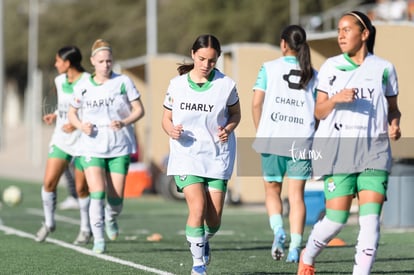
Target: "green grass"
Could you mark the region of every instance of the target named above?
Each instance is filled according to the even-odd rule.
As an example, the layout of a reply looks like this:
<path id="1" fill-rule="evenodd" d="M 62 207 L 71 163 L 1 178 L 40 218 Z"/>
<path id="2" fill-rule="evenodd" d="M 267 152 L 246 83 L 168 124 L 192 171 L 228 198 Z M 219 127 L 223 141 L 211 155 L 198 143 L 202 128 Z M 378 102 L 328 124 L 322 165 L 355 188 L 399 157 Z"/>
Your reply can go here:
<path id="1" fill-rule="evenodd" d="M 0 274 L 155 274 L 190 274 L 192 260 L 183 233 L 187 212 L 186 204 L 181 201 L 167 201 L 157 196 L 147 195 L 137 198 L 125 200 L 124 210 L 119 219 L 121 234 L 118 240 L 107 244 L 107 252 L 103 258 L 90 254 L 91 245 L 86 246 L 87 249 L 76 250 L 71 244 L 77 235 L 79 226 L 70 222 L 78 219 L 78 210 L 56 211 L 59 217 L 72 218 L 67 221 L 57 221 L 57 230 L 49 236 L 57 242 L 36 243 L 33 238 L 42 222 L 40 192 L 41 184 L 0 179 L 0 190 L 12 184 L 18 185 L 23 191 L 24 198 L 22 203 L 16 207 L 3 206 L 0 211 L 3 227 L 0 233 Z M 264 208 L 254 208 L 246 206 L 233 206 L 227 205 L 224 212 L 223 223 L 220 233 L 210 243 L 212 250 L 212 261 L 208 269 L 208 274 L 296 274 L 296 264 L 273 261 L 270 256 L 270 246 L 273 239 Z M 383 230 L 376 262 L 372 274 L 414 274 L 414 240 L 412 231 L 399 233 Z M 317 260 L 317 274 L 351 274 L 352 270 L 355 241 L 358 229 L 356 225 L 348 225 L 338 236 L 348 244 L 344 247 L 330 247 L 324 250 Z M 145 237 L 156 232 L 162 234 L 164 238 L 159 242 L 148 242 Z M 59 202 L 66 197 L 66 189 L 59 188 Z M 4 226 L 12 229 L 18 233 L 8 234 L 4 230 Z M 307 227 L 305 233 L 305 240 L 311 228 Z M 154 272 L 143 271 L 152 268 Z M 130 266 L 121 261 L 126 261 Z"/>

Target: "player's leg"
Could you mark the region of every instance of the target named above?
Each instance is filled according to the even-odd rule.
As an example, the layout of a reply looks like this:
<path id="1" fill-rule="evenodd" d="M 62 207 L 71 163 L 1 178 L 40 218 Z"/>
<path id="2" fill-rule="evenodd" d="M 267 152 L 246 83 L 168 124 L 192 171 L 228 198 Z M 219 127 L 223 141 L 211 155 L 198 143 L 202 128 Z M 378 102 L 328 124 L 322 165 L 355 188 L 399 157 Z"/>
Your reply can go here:
<path id="1" fill-rule="evenodd" d="M 109 175 L 107 183 L 107 202 L 105 209 L 105 230 L 107 235 L 110 240 L 116 240 L 119 234 L 119 229 L 117 221 L 117 217 L 119 216 L 122 211 L 123 207 L 123 197 L 125 185 L 126 177 L 128 171 L 130 160 L 130 155 L 118 157 L 109 160 L 108 165 Z"/>
<path id="2" fill-rule="evenodd" d="M 367 170 L 359 175 L 358 180 L 359 216 L 359 221 L 360 229 L 358 237 L 358 241 L 356 247 L 355 262 L 353 270 L 353 274 L 358 275 L 370 274 L 371 269 L 374 262 L 380 236 L 380 218 L 382 206 L 385 198 L 387 188 L 388 174 L 386 171 L 372 170 Z"/>
<path id="3" fill-rule="evenodd" d="M 353 199 L 353 195 L 356 191 L 356 174 L 337 175 L 325 177 L 324 182 L 324 189 L 326 201 L 326 216 L 315 224 L 309 237 L 305 249 L 301 255 L 299 265 L 298 274 L 304 274 L 307 269 L 313 270 L 316 257 L 320 254 L 332 238 L 336 236 L 345 225 L 349 216 L 349 210 Z"/>
<path id="4" fill-rule="evenodd" d="M 80 159 L 81 164 L 84 169 L 84 171 L 90 194 L 90 198 L 89 217 L 91 228 L 92 234 L 94 238 L 94 242 L 93 251 L 96 253 L 105 253 L 104 226 L 104 202 L 106 194 L 105 188 L 106 178 L 106 161 L 105 159 L 86 157 L 82 156 Z"/>
<path id="5" fill-rule="evenodd" d="M 302 242 L 302 238 L 304 230 L 306 211 L 304 200 L 304 188 L 306 180 L 299 179 L 295 179 L 287 178 L 288 188 L 289 210 L 290 237 L 289 252 L 286 261 L 291 262 L 299 262 L 299 253 L 301 248 Z"/>
<path id="6" fill-rule="evenodd" d="M 310 178 L 311 172 L 311 164 L 310 160 L 291 160 L 293 159 L 287 161 L 287 178 L 288 188 L 289 212 L 290 234 L 290 239 L 289 252 L 286 261 L 289 262 L 299 262 L 299 254 L 302 242 L 302 238 L 305 224 L 306 212 L 304 197 L 304 191 L 306 180 Z"/>
<path id="7" fill-rule="evenodd" d="M 75 158 L 74 163 L 75 168 L 74 173 L 75 171 L 75 177 L 76 189 L 78 200 L 80 212 L 80 230 L 79 234 L 73 244 L 83 245 L 88 244 L 92 236 L 89 218 L 89 211 L 90 201 L 89 190 L 87 185 L 86 178 L 81 165 L 80 164 L 79 158 Z"/>
<path id="8" fill-rule="evenodd" d="M 63 175 L 65 177 L 68 191 L 68 195 L 66 199 L 62 201 L 59 205 L 59 209 L 62 210 L 75 209 L 79 209 L 78 198 L 76 190 L 75 175 L 75 168 L 72 160 L 66 168 Z"/>
<path id="9" fill-rule="evenodd" d="M 58 184 L 60 178 L 71 159 L 71 156 L 67 154 L 55 146 L 53 145 L 50 149 L 48 156 L 42 189 L 41 194 L 44 216 L 44 222 L 42 226 L 38 231 L 36 235 L 36 241 L 41 242 L 45 240 L 49 233 L 54 231 L 56 226 L 54 214 L 55 214 L 56 206 L 57 195 L 56 188 Z"/>
<path id="10" fill-rule="evenodd" d="M 204 274 L 206 271 L 206 266 L 203 259 L 204 254 L 205 238 L 204 224 L 206 207 L 206 195 L 205 186 L 202 178 L 193 176 L 175 176 L 175 180 L 178 188 L 184 192 L 185 198 L 188 208 L 188 215 L 185 232 L 186 232 L 186 239 L 188 243 L 190 251 L 192 255 L 193 263 L 192 274 Z"/>
<path id="11" fill-rule="evenodd" d="M 206 209 L 205 226 L 204 224 L 205 234 L 204 264 L 208 265 L 211 260 L 211 252 L 209 240 L 217 233 L 220 228 L 224 204 L 225 196 L 227 189 L 227 180 L 208 179 L 208 187 L 206 195 L 207 204 Z"/>

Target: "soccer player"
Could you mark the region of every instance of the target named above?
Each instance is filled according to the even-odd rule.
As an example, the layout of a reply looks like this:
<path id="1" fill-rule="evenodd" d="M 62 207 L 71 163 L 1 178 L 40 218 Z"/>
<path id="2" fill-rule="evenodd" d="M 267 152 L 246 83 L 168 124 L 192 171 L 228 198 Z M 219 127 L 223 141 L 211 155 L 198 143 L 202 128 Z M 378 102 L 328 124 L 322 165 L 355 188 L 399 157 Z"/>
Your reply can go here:
<path id="1" fill-rule="evenodd" d="M 112 72 L 113 60 L 112 47 L 106 40 L 98 39 L 93 43 L 90 60 L 95 69 L 95 73 L 87 80 L 76 87 L 69 111 L 69 119 L 74 126 L 81 131 L 80 142 L 80 159 L 87 181 L 91 197 L 89 212 L 94 242 L 93 249 L 94 253 L 104 253 L 106 248 L 104 236 L 104 230 L 110 240 L 115 240 L 119 234 L 119 230 L 116 218 L 121 213 L 123 205 L 123 194 L 130 161 L 130 154 L 136 151 L 136 145 L 133 124 L 144 116 L 144 111 L 139 92 L 129 77 Z M 104 202 L 107 195 L 107 202 L 106 207 Z"/>
<path id="2" fill-rule="evenodd" d="M 78 198 L 80 213 L 80 232 L 74 243 L 77 244 L 86 244 L 90 241 L 91 233 L 88 211 L 89 205 L 89 194 L 84 174 L 76 159 L 78 145 L 77 141 L 80 133 L 68 120 L 67 115 L 70 102 L 72 99 L 74 87 L 90 76 L 81 65 L 82 57 L 80 50 L 74 46 L 67 46 L 60 49 L 57 53 L 55 59 L 55 66 L 59 74 L 55 79 L 55 84 L 57 92 L 58 102 L 57 110 L 53 113 L 44 115 L 43 119 L 50 126 L 56 119 L 56 124 L 54 132 L 50 142 L 50 146 L 42 190 L 41 194 L 45 219 L 43 224 L 36 235 L 36 240 L 40 242 L 44 241 L 50 232 L 54 232 L 56 224 L 54 215 L 56 208 L 56 188 L 60 178 L 64 172 L 68 169 L 71 162 L 75 162 L 75 182 Z"/>
<path id="3" fill-rule="evenodd" d="M 167 174 L 174 176 L 178 190 L 184 193 L 189 211 L 185 230 L 186 236 L 193 259 L 193 266 L 191 274 L 206 274 L 206 266 L 210 261 L 210 246 L 209 241 L 220 228 L 227 183 L 232 174 L 235 159 L 236 143 L 234 131 L 241 120 L 239 100 L 234 81 L 215 68 L 218 59 L 221 53 L 221 47 L 217 38 L 209 34 L 198 36 L 193 44 L 191 52 L 193 64 L 183 64 L 178 67 L 179 75 L 171 80 L 165 97 L 162 124 L 164 130 L 170 138 L 170 152 L 168 163 Z"/>
<path id="4" fill-rule="evenodd" d="M 257 131 L 253 146 L 256 151 L 261 154 L 265 193 L 265 202 L 270 224 L 274 237 L 271 253 L 272 258 L 279 261 L 284 255 L 284 248 L 286 236 L 283 224 L 281 192 L 285 174 L 288 187 L 290 234 L 290 241 L 289 250 L 286 260 L 288 262 L 298 262 L 304 228 L 306 212 L 304 200 L 304 189 L 306 181 L 311 176 L 311 161 L 308 156 L 311 148 L 315 127 L 314 109 L 315 103 L 316 79 L 317 72 L 312 68 L 309 45 L 306 40 L 306 33 L 302 27 L 295 25 L 290 25 L 283 30 L 280 39 L 280 48 L 283 56 L 277 59 L 265 62 L 260 69 L 254 88 L 252 107 L 253 120 Z M 300 155 L 297 152 L 306 152 Z"/>
<path id="5" fill-rule="evenodd" d="M 314 226 L 300 260 L 298 274 L 314 274 L 315 270 L 314 264 L 316 258 L 332 238 L 338 234 L 347 222 L 352 201 L 355 196 L 359 199 L 359 223 L 360 227 L 356 249 L 353 271 L 354 275 L 362 275 L 369 274 L 374 263 L 380 235 L 380 216 L 387 189 L 387 183 L 392 161 L 389 139 L 398 140 L 401 135 L 399 124 L 401 114 L 397 102 L 398 89 L 397 76 L 394 66 L 388 61 L 373 54 L 376 30 L 367 16 L 359 11 L 352 11 L 342 16 L 338 23 L 338 43 L 342 53 L 327 60 L 321 67 L 318 77 L 318 92 L 315 113 L 320 123 L 315 135 L 313 147 L 321 151 L 323 158 L 312 163 L 316 175 L 323 176 L 325 186 L 326 216 Z"/>

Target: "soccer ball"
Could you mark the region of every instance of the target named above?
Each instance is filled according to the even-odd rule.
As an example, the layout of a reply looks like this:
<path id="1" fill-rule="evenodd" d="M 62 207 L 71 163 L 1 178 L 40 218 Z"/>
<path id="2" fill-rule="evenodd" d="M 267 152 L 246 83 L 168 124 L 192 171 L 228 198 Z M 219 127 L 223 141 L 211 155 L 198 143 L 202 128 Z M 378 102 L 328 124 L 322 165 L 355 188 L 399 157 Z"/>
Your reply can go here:
<path id="1" fill-rule="evenodd" d="M 22 193 L 20 188 L 16 186 L 12 185 L 4 189 L 2 196 L 3 202 L 9 206 L 17 206 L 22 200 Z"/>

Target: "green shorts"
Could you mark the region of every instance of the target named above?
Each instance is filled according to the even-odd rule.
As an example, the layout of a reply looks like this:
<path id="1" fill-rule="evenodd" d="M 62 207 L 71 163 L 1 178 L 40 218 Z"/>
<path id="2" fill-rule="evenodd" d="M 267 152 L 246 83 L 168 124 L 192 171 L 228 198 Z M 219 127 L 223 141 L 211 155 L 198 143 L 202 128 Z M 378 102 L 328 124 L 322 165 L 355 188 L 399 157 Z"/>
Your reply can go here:
<path id="1" fill-rule="evenodd" d="M 84 170 L 82 166 L 80 157 L 78 155 L 76 158 L 75 156 L 73 162 L 75 169 L 76 169 L 83 172 L 83 170 Z"/>
<path id="2" fill-rule="evenodd" d="M 177 186 L 177 189 L 180 193 L 187 186 L 196 183 L 203 183 L 205 187 L 219 190 L 225 192 L 227 191 L 227 184 L 228 180 L 209 178 L 190 175 L 186 175 L 188 176 L 174 176 L 175 181 Z"/>
<path id="3" fill-rule="evenodd" d="M 122 156 L 110 158 L 106 158 L 88 157 L 83 156 L 79 157 L 80 164 L 83 169 L 86 169 L 90 167 L 100 167 L 111 173 L 117 173 L 125 175 L 129 173 L 128 172 L 130 161 L 130 156 L 128 155 L 124 155 L 126 156 Z"/>
<path id="4" fill-rule="evenodd" d="M 305 160 L 301 159 L 297 160 L 294 160 L 290 157 L 280 156 L 272 154 L 261 154 L 262 167 L 264 180 L 268 182 L 282 182 L 285 174 L 288 176 L 286 177 L 293 179 L 306 180 L 310 178 L 312 170 L 311 164 L 311 160 Z"/>
<path id="5" fill-rule="evenodd" d="M 55 145 L 51 145 L 49 149 L 48 158 L 54 158 L 63 159 L 69 162 L 72 160 L 73 156 L 65 152 Z"/>
<path id="6" fill-rule="evenodd" d="M 368 169 L 363 172 L 359 173 L 345 174 L 338 174 L 326 176 L 324 178 L 324 190 L 325 196 L 327 200 L 343 196 L 354 195 L 361 191 L 366 190 L 374 191 L 383 195 L 386 195 L 388 180 L 388 172 L 383 170 L 378 170 Z"/>

